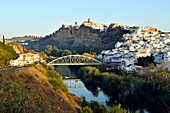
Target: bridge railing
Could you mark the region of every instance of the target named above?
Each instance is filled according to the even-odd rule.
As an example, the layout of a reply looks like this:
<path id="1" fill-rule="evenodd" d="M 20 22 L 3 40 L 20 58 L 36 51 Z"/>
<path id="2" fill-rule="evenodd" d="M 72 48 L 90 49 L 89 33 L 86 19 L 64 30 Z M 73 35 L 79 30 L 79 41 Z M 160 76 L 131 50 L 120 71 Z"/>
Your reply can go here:
<path id="1" fill-rule="evenodd" d="M 98 60 L 87 56 L 79 55 L 67 55 L 69 56 L 60 57 L 54 60 L 47 64 L 48 65 L 99 65 L 103 63 L 99 61 Z"/>

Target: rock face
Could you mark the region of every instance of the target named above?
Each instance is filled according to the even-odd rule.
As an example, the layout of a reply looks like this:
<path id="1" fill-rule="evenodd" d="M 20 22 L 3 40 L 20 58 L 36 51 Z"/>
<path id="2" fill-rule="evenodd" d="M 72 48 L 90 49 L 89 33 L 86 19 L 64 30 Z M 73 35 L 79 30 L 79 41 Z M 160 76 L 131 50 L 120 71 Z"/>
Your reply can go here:
<path id="1" fill-rule="evenodd" d="M 18 44 L 10 44 L 10 46 L 12 46 L 16 53 L 19 54 L 23 54 L 24 52 L 24 50 L 22 46 Z"/>
<path id="2" fill-rule="evenodd" d="M 112 24 L 104 30 L 99 29 L 95 29 L 94 30 L 94 25 L 96 26 L 99 24 L 95 24 L 92 22 L 90 22 L 87 27 L 86 23 L 85 25 L 84 23 L 80 26 L 63 25 L 60 29 L 52 34 L 40 39 L 37 41 L 26 41 L 30 44 L 27 46 L 25 46 L 26 48 L 35 50 L 36 51 L 42 51 L 46 49 L 47 45 L 51 45 L 56 46 L 61 49 L 68 49 L 74 52 L 82 53 L 85 52 L 99 52 L 102 50 L 106 49 L 110 49 L 114 48 L 115 43 L 122 40 L 123 34 L 130 32 L 131 31 L 124 30 L 119 26 L 114 28 Z M 104 26 L 103 28 L 107 27 L 101 23 L 100 28 L 102 24 Z M 91 25 L 93 26 L 93 27 L 88 26 Z"/>

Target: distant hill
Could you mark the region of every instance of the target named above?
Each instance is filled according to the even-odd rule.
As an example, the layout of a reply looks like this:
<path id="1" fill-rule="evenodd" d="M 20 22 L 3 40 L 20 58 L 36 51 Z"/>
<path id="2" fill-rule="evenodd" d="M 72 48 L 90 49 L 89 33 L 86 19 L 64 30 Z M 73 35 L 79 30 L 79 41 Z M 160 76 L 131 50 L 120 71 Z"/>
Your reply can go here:
<path id="1" fill-rule="evenodd" d="M 30 45 L 26 45 L 23 47 L 26 47 L 28 49 L 32 49 L 36 51 L 44 51 L 47 47 L 47 45 L 57 46 L 60 49 L 68 49 L 72 51 L 73 52 L 81 53 L 88 52 L 99 52 L 102 50 L 106 49 L 110 49 L 114 48 L 115 43 L 122 40 L 123 34 L 128 33 L 131 31 L 123 29 L 122 26 L 115 24 L 111 24 L 108 26 L 104 24 L 98 24 L 90 21 L 90 18 L 89 20 L 84 22 L 79 26 L 77 22 L 76 21 L 75 26 L 69 25 L 64 25 L 58 30 L 51 34 L 39 39 L 38 41 L 25 41 Z"/>
<path id="2" fill-rule="evenodd" d="M 40 39 L 42 37 L 38 36 L 28 35 L 28 36 L 14 37 L 10 39 L 7 40 L 10 40 L 12 42 L 22 42 L 27 40 L 31 40 L 31 41 Z"/>

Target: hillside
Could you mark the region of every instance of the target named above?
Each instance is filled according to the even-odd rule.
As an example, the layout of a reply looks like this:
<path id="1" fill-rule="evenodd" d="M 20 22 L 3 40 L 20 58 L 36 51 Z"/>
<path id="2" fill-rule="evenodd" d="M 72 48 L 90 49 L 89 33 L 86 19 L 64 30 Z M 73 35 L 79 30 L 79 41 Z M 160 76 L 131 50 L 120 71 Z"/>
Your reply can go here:
<path id="1" fill-rule="evenodd" d="M 28 40 L 36 40 L 42 37 L 29 35 L 27 36 L 14 37 L 10 39 L 7 40 L 14 42 L 22 42 Z"/>
<path id="2" fill-rule="evenodd" d="M 21 54 L 25 53 L 24 49 L 21 45 L 12 43 L 8 44 L 12 47 L 13 47 L 14 50 L 17 54 Z"/>
<path id="3" fill-rule="evenodd" d="M 110 49 L 114 48 L 114 46 L 117 41 L 121 41 L 122 39 L 123 34 L 130 32 L 129 30 L 125 30 L 120 26 L 119 25 L 111 24 L 108 26 L 107 26 L 103 24 L 97 24 L 88 20 L 86 23 L 86 21 L 82 24 L 79 26 L 77 22 L 75 25 L 76 26 L 68 25 L 64 25 L 57 31 L 52 34 L 49 35 L 42 38 L 37 41 L 25 41 L 29 43 L 29 46 L 25 45 L 26 48 L 35 50 L 36 51 L 43 51 L 46 49 L 47 45 L 57 46 L 60 49 L 68 49 L 72 51 L 73 52 L 83 53 L 84 52 L 100 52 L 101 50 Z"/>
<path id="4" fill-rule="evenodd" d="M 13 48 L 13 47 L 9 45 L 4 45 L 1 41 L 0 44 L 0 68 L 4 68 L 9 66 L 9 61 L 13 59 L 17 59 L 19 56 Z"/>
<path id="5" fill-rule="evenodd" d="M 20 70 L 13 73 L 3 73 L 5 74 L 0 73 L 0 90 L 1 88 L 0 95 L 0 111 L 1 113 L 6 112 L 21 112 L 28 113 L 26 112 L 47 113 L 74 113 L 79 112 L 76 110 L 78 106 L 74 101 L 70 99 L 70 96 L 64 92 L 62 90 L 59 85 L 58 87 L 59 83 L 55 88 L 49 81 L 49 77 L 47 77 L 48 73 L 48 72 L 44 67 L 40 66 L 36 67 L 31 67 Z M 57 80 L 60 81 L 59 77 Z M 60 86 L 62 83 L 61 81 Z"/>

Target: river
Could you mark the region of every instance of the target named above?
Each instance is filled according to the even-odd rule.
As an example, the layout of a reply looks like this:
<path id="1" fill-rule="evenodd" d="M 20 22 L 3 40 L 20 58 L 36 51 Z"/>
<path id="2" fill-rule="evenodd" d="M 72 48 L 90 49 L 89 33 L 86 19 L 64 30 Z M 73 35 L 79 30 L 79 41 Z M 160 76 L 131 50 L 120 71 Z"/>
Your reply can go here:
<path id="1" fill-rule="evenodd" d="M 109 100 L 109 98 L 99 89 L 98 97 L 94 96 L 93 96 L 92 92 L 88 91 L 89 90 L 85 87 L 83 82 L 79 79 L 67 79 L 69 80 L 64 80 L 64 82 L 67 86 L 70 93 L 77 95 L 79 97 L 84 96 L 89 103 L 92 99 L 93 100 L 103 103 L 107 100 Z"/>
<path id="2" fill-rule="evenodd" d="M 101 103 L 105 103 L 107 99 L 108 101 L 109 99 L 109 97 L 104 94 L 103 91 L 102 91 L 99 89 L 98 97 L 94 96 L 93 96 L 92 92 L 89 91 L 85 86 L 83 82 L 79 79 L 66 79 L 68 80 L 64 80 L 64 82 L 67 86 L 70 93 L 77 95 L 79 97 L 83 96 L 87 99 L 85 100 L 89 102 L 92 100 L 94 100 Z M 144 113 L 149 113 L 146 109 L 144 109 L 142 110 L 140 111 Z"/>

